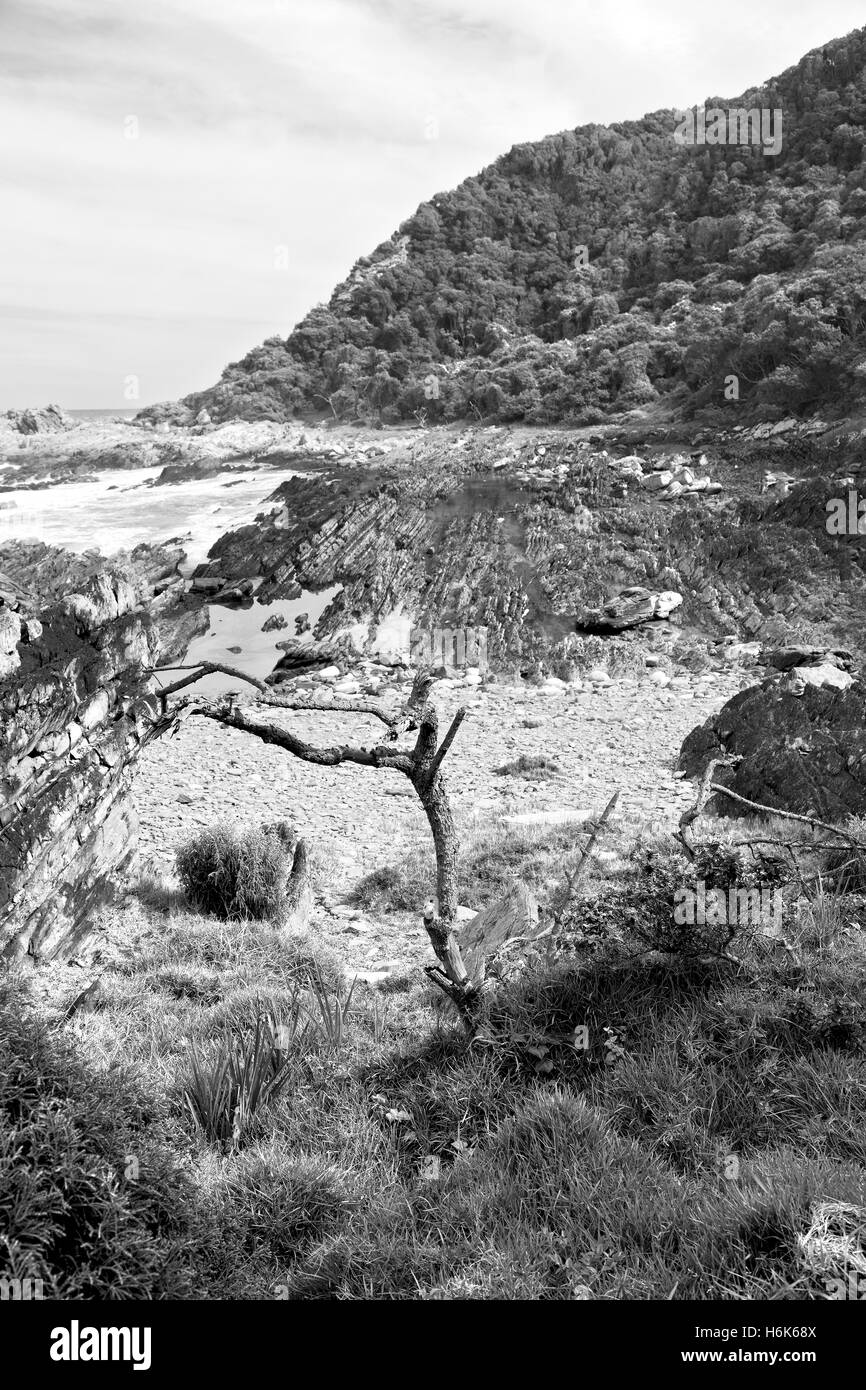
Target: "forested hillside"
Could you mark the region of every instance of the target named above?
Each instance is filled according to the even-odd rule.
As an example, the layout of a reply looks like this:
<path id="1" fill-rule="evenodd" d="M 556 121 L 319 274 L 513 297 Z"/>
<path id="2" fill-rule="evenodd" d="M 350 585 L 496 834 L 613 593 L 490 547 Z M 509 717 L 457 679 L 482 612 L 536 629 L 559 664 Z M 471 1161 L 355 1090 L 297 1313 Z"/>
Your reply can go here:
<path id="1" fill-rule="evenodd" d="M 676 144 L 677 113 L 667 110 L 612 127 L 586 126 L 514 148 L 477 176 L 421 205 L 387 242 L 359 261 L 325 306 L 315 307 L 287 338 L 271 338 L 225 370 L 216 387 L 185 398 L 188 409 L 207 408 L 212 417 L 283 418 L 311 412 L 343 419 L 485 420 L 591 424 L 608 414 L 661 402 L 680 418 L 707 417 L 738 393 L 740 418 L 847 414 L 863 400 L 866 383 L 866 28 L 811 53 L 778 78 L 737 98 L 708 98 L 706 106 L 781 109 L 783 144 L 775 156 L 755 144 Z"/>

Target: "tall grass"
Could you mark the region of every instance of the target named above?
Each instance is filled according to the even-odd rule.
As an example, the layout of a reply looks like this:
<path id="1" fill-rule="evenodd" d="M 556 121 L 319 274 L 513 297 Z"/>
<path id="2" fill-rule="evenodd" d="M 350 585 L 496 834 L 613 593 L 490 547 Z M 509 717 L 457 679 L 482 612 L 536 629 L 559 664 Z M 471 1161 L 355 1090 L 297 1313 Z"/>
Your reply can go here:
<path id="1" fill-rule="evenodd" d="M 180 847 L 176 854 L 176 869 L 183 890 L 190 903 L 199 910 L 228 920 L 249 919 L 278 919 L 284 906 L 285 890 L 291 866 L 284 843 L 276 831 L 263 828 L 247 828 L 242 830 L 230 825 L 221 824 L 212 828 L 201 830 Z"/>

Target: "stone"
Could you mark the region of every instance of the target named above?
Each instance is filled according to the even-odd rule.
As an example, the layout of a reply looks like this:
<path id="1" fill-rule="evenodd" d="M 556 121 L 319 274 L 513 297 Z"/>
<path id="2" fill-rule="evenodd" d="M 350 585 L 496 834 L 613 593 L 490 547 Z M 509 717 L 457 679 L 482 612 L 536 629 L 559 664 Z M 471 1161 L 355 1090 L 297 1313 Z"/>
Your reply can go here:
<path id="1" fill-rule="evenodd" d="M 726 753 L 742 756 L 736 768 L 718 767 L 714 780 L 746 798 L 763 805 L 833 821 L 866 813 L 866 685 L 858 678 L 843 691 L 826 684 L 805 684 L 801 691 L 791 688 L 787 679 L 773 677 L 732 697 L 717 714 L 687 736 L 680 749 L 679 766 L 691 777 L 700 778 L 710 758 Z M 708 804 L 712 811 L 727 816 L 749 815 L 749 811 L 717 793 Z"/>
<path id="2" fill-rule="evenodd" d="M 828 686 L 839 689 L 845 689 L 853 683 L 854 677 L 831 662 L 825 662 L 817 666 L 799 666 L 791 668 L 788 676 L 789 688 L 801 688 L 806 685 L 821 686 Z"/>
<path id="3" fill-rule="evenodd" d="M 642 476 L 641 481 L 641 485 L 649 491 L 660 491 L 666 488 L 673 482 L 674 476 L 673 472 L 666 470 L 654 471 Z"/>
<path id="4" fill-rule="evenodd" d="M 647 622 L 664 620 L 682 604 L 682 595 L 669 589 L 655 594 L 643 586 L 634 586 L 623 590 L 604 604 L 600 610 L 588 609 L 576 626 L 594 632 L 618 632 Z"/>

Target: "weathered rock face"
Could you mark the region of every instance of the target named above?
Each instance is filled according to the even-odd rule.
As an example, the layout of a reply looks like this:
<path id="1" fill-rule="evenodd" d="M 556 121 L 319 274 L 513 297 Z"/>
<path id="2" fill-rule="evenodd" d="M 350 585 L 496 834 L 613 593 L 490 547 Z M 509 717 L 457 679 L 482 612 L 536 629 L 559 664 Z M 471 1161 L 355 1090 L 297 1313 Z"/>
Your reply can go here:
<path id="1" fill-rule="evenodd" d="M 21 434 L 34 434 L 44 432 L 51 432 L 73 428 L 76 423 L 75 419 L 56 405 L 51 404 L 44 408 L 5 411 L 4 426 Z"/>
<path id="2" fill-rule="evenodd" d="M 136 592 L 124 577 L 103 572 L 86 581 L 79 592 L 42 611 L 38 620 L 0 606 L 0 646 L 7 661 L 0 680 L 0 952 L 7 956 L 26 953 L 50 956 L 72 949 L 86 931 L 93 905 L 108 893 L 108 880 L 131 861 L 137 849 L 137 826 L 126 795 L 139 749 L 164 726 L 157 697 L 143 668 L 155 663 L 160 647 L 154 618 L 137 604 Z"/>
<path id="3" fill-rule="evenodd" d="M 724 753 L 743 755 L 737 768 L 717 768 L 714 779 L 742 796 L 767 806 L 836 821 L 852 814 L 866 814 L 866 683 L 857 679 L 843 691 L 830 685 L 798 685 L 788 676 L 768 680 L 733 697 L 718 714 L 688 735 L 682 746 L 678 765 L 691 777 L 700 777 L 710 759 Z M 726 797 L 715 795 L 708 804 L 710 812 L 731 816 L 749 813 Z"/>
<path id="4" fill-rule="evenodd" d="M 671 626 L 713 637 L 850 649 L 864 658 L 862 613 L 866 610 L 866 536 L 832 537 L 826 529 L 827 481 L 800 488 L 787 499 L 758 495 L 756 482 L 766 450 L 740 453 L 742 462 L 726 469 L 723 493 L 718 494 L 693 472 L 709 466 L 704 456 L 666 454 L 652 465 L 633 454 L 619 460 L 564 431 L 533 435 L 530 440 L 504 430 L 480 430 L 458 435 L 420 432 L 394 444 L 385 461 L 347 465 L 336 449 L 286 454 L 282 461 L 304 473 L 281 485 L 267 502 L 277 510 L 219 539 L 198 575 L 218 587 L 259 576 L 259 600 L 297 597 L 301 588 L 342 587 L 316 624 L 316 637 L 325 638 L 400 610 L 418 628 L 485 627 L 491 670 L 564 670 L 565 644 L 587 630 L 587 610 L 596 612 L 588 632 L 637 642 L 657 641 L 665 613 L 650 596 L 671 593 L 681 597 Z M 682 494 L 660 506 L 658 494 L 639 480 L 669 472 Z M 637 601 L 620 602 L 628 590 Z"/>

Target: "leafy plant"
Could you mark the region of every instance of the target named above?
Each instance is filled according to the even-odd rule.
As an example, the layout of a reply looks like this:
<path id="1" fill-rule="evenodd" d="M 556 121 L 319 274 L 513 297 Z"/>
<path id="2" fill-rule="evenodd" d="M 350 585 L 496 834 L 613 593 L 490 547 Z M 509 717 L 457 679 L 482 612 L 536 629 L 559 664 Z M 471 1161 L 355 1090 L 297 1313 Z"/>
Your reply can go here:
<path id="1" fill-rule="evenodd" d="M 284 906 L 285 887 L 291 865 L 283 838 L 272 828 L 249 828 L 241 831 L 230 825 L 221 824 L 199 832 L 178 849 L 176 856 L 177 873 L 187 898 L 198 910 L 230 920 L 278 918 Z"/>
<path id="2" fill-rule="evenodd" d="M 203 1057 L 193 1044 L 191 1051 L 191 1074 L 184 1093 L 184 1100 L 196 1126 L 213 1142 L 236 1147 L 245 1139 L 267 1105 L 277 1097 L 289 1079 L 291 1068 L 285 1056 L 288 1041 L 296 1035 L 297 1021 L 289 1037 L 282 1036 L 286 1025 L 258 1015 L 252 1035 L 244 1038 L 226 1033 L 210 1058 Z"/>

